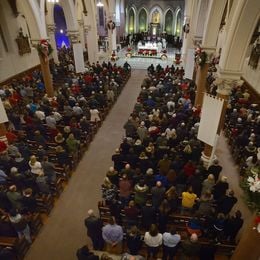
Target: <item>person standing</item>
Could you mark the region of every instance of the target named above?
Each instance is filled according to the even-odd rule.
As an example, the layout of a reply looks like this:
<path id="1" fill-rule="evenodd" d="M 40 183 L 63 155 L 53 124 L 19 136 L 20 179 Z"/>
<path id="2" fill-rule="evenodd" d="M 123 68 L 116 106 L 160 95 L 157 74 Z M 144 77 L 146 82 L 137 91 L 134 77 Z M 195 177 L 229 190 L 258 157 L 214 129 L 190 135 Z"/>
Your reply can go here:
<path id="1" fill-rule="evenodd" d="M 220 173 L 222 170 L 222 166 L 219 165 L 219 161 L 216 159 L 215 159 L 212 165 L 208 168 L 208 172 L 209 174 L 213 174 L 214 176 L 215 182 L 217 182 L 219 178 Z"/>
<path id="2" fill-rule="evenodd" d="M 13 209 L 10 211 L 9 218 L 10 221 L 17 233 L 19 238 L 21 238 L 24 236 L 28 243 L 31 244 L 32 242 L 31 236 L 30 233 L 30 229 L 25 219 L 22 215 L 18 213 L 16 209 Z"/>
<path id="3" fill-rule="evenodd" d="M 94 250 L 102 250 L 104 246 L 104 241 L 102 237 L 102 229 L 103 225 L 101 219 L 97 218 L 94 214 L 94 212 L 91 208 L 89 211 L 88 209 L 88 216 L 85 220 L 84 222 L 87 229 L 87 235 L 91 238 Z"/>
<path id="4" fill-rule="evenodd" d="M 151 257 L 156 259 L 157 253 L 158 255 L 159 247 L 161 246 L 162 242 L 162 235 L 163 234 L 159 233 L 157 226 L 154 224 L 152 224 L 149 231 L 145 232 L 144 241 L 148 248 L 147 249 L 147 259 L 151 259 L 149 258 Z"/>
<path id="5" fill-rule="evenodd" d="M 122 250 L 123 230 L 122 227 L 116 224 L 114 216 L 109 219 L 109 223 L 102 228 L 102 236 L 106 243 L 107 249 L 108 252 L 111 253 L 119 254 L 123 251 Z"/>
<path id="6" fill-rule="evenodd" d="M 199 243 L 198 242 L 198 238 L 197 234 L 193 233 L 190 237 L 191 238 L 186 239 L 182 244 L 182 247 L 184 256 L 188 258 L 189 259 L 193 259 L 198 256 L 199 256 L 200 248 L 201 248 Z"/>
<path id="7" fill-rule="evenodd" d="M 231 211 L 233 207 L 237 202 L 238 201 L 236 197 L 234 196 L 234 192 L 233 190 L 229 190 L 225 196 L 217 202 L 217 211 L 226 215 Z"/>
<path id="8" fill-rule="evenodd" d="M 136 226 L 132 226 L 129 232 L 127 233 L 126 238 L 127 248 L 128 246 L 129 252 L 130 254 L 135 256 L 138 255 L 139 250 L 140 250 L 142 245 L 142 241 L 141 237 L 140 232 Z"/>
<path id="9" fill-rule="evenodd" d="M 163 235 L 163 260 L 168 260 L 166 259 L 173 260 L 177 252 L 178 244 L 180 243 L 181 237 L 180 235 L 176 233 L 176 229 L 175 228 L 171 228 L 170 232 L 165 232 Z"/>

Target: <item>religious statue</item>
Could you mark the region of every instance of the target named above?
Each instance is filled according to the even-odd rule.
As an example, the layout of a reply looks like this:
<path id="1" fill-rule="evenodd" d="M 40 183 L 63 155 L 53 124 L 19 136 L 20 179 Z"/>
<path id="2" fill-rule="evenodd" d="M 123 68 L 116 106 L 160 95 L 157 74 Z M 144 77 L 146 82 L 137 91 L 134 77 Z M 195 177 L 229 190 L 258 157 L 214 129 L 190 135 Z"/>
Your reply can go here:
<path id="1" fill-rule="evenodd" d="M 24 36 L 22 29 L 23 28 L 20 28 L 18 36 L 16 39 L 16 42 L 18 47 L 19 55 L 23 55 L 27 53 L 31 53 L 31 49 L 28 36 Z"/>
<path id="2" fill-rule="evenodd" d="M 152 15 L 152 23 L 160 23 L 160 14 L 158 10 L 155 10 Z"/>

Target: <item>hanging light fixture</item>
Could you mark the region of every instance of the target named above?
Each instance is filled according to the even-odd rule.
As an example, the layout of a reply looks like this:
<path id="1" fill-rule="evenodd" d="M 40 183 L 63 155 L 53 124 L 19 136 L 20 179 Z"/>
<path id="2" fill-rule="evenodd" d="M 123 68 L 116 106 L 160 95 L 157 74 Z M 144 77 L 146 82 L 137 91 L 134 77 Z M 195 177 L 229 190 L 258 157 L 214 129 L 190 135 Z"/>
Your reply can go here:
<path id="1" fill-rule="evenodd" d="M 50 3 L 59 3 L 59 0 L 46 0 Z"/>
<path id="2" fill-rule="evenodd" d="M 103 7 L 104 5 L 101 0 L 98 0 L 97 5 L 97 7 Z"/>

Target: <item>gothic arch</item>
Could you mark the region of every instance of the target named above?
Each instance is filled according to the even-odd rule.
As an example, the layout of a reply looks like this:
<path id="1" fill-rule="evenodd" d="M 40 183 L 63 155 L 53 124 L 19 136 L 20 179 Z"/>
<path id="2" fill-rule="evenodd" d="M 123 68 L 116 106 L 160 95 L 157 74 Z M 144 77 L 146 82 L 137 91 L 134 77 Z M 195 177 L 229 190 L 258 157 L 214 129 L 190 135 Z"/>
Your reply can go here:
<path id="1" fill-rule="evenodd" d="M 152 21 L 152 16 L 155 11 L 158 10 L 158 11 L 160 15 L 160 23 L 162 27 L 163 23 L 164 20 L 162 8 L 158 5 L 154 5 L 150 10 L 149 17 L 149 21 L 147 22 L 151 23 Z"/>
<path id="2" fill-rule="evenodd" d="M 78 29 L 78 24 L 76 15 L 75 8 L 73 1 L 69 0 L 64 0 L 60 2 L 61 7 L 62 6 L 64 13 L 66 21 L 68 31 L 77 31 Z"/>
<path id="3" fill-rule="evenodd" d="M 136 33 L 137 23 L 137 11 L 134 5 L 132 5 L 129 10 L 128 13 L 128 32 L 131 33 Z"/>
<path id="4" fill-rule="evenodd" d="M 227 30 L 227 35 L 221 56 L 219 64 L 220 69 L 219 72 L 225 71 L 229 71 L 238 73 L 242 71 L 243 64 L 245 60 L 247 50 L 252 36 L 256 26 L 260 18 L 260 15 L 258 11 L 260 7 L 259 1 L 256 6 L 254 2 L 247 1 L 245 4 L 243 1 L 238 1 L 238 5 L 233 5 L 230 16 L 231 16 L 227 24 L 228 32 Z"/>
<path id="5" fill-rule="evenodd" d="M 45 23 L 45 19 L 44 10 L 41 9 L 41 5 L 38 4 L 38 2 L 31 0 L 26 0 L 21 3 L 21 1 L 17 1 L 17 6 L 18 10 L 22 10 L 23 14 L 26 18 L 30 32 L 32 41 L 33 40 L 38 40 L 42 38 L 46 38 L 47 36 L 46 28 Z"/>
<path id="6" fill-rule="evenodd" d="M 181 12 L 181 8 L 179 7 L 177 7 L 175 11 L 175 21 L 174 30 L 174 34 L 178 36 L 181 36 L 181 30 L 182 24 L 181 19 L 182 21 Z"/>
<path id="7" fill-rule="evenodd" d="M 174 24 L 175 21 L 174 16 L 174 10 L 173 12 L 172 8 L 167 8 L 164 13 L 164 25 L 163 30 L 167 32 L 169 34 L 173 34 Z M 171 21 L 168 21 L 169 18 L 168 17 L 169 13 L 172 17 Z"/>
<path id="8" fill-rule="evenodd" d="M 145 7 L 141 7 L 139 10 L 137 20 L 138 18 L 138 27 L 139 31 L 147 31 L 148 27 L 148 11 Z M 141 12 L 145 12 L 146 16 L 146 17 L 144 22 L 145 23 L 140 25 L 140 15 L 143 13 Z"/>

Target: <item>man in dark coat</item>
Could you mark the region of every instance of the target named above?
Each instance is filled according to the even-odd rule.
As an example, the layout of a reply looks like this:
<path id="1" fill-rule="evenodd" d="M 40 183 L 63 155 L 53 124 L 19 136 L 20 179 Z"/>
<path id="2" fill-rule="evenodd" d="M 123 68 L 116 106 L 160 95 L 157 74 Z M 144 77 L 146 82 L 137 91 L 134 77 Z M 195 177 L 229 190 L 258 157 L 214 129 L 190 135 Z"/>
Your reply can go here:
<path id="1" fill-rule="evenodd" d="M 219 165 L 219 163 L 217 159 L 215 159 L 212 165 L 208 168 L 208 172 L 209 174 L 213 174 L 215 178 L 215 182 L 217 182 L 219 178 L 220 173 L 222 170 L 222 166 Z"/>
<path id="2" fill-rule="evenodd" d="M 237 202 L 237 198 L 234 196 L 234 192 L 233 190 L 229 190 L 225 196 L 217 202 L 218 206 L 217 208 L 218 212 L 222 213 L 226 215 L 230 212 L 233 207 Z"/>
<path id="3" fill-rule="evenodd" d="M 93 244 L 93 248 L 96 250 L 103 250 L 104 245 L 104 241 L 102 237 L 102 230 L 103 224 L 102 226 L 102 221 L 94 215 L 94 213 L 92 209 L 91 208 L 88 212 L 88 216 L 85 220 L 85 225 L 87 229 L 87 234 L 91 239 Z"/>

